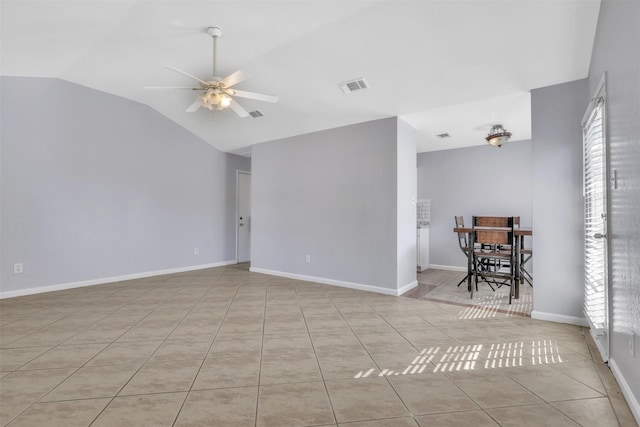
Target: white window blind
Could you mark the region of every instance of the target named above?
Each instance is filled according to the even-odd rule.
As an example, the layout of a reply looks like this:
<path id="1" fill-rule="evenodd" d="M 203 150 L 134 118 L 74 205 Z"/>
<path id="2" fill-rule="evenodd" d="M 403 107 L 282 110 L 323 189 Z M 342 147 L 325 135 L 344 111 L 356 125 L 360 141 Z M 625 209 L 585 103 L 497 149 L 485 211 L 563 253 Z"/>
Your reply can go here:
<path id="1" fill-rule="evenodd" d="M 606 258 L 606 185 L 606 151 L 604 125 L 604 98 L 599 97 L 593 100 L 591 111 L 587 111 L 586 120 L 583 125 L 584 171 L 584 214 L 585 236 L 585 314 L 593 330 L 600 331 L 607 331 Z"/>

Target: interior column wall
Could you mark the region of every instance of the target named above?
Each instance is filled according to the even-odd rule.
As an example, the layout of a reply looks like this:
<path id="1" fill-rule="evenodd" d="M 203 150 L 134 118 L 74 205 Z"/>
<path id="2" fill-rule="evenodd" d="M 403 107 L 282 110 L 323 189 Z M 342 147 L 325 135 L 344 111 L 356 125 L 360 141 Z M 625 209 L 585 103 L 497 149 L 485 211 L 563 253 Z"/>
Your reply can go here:
<path id="1" fill-rule="evenodd" d="M 535 285 L 532 318 L 586 325 L 583 313 L 584 301 L 584 240 L 582 182 L 582 139 L 581 120 L 588 102 L 588 81 L 585 79 L 532 90 L 532 171 L 533 251 L 533 265 L 535 273 Z"/>
<path id="2" fill-rule="evenodd" d="M 397 293 L 397 118 L 389 118 L 312 133 L 256 145 L 252 152 L 253 181 L 252 194 L 253 223 L 252 234 L 252 270 L 393 294 Z"/>

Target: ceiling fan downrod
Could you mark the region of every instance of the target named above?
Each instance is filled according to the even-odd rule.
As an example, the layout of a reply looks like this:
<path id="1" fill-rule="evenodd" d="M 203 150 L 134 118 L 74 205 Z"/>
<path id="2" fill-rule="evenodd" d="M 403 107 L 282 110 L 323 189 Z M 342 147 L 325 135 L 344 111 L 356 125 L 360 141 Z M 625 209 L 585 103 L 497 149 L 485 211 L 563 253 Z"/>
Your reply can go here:
<path id="1" fill-rule="evenodd" d="M 213 41 L 213 78 L 217 77 L 217 40 L 222 34 L 222 29 L 218 27 L 209 27 L 206 32 L 212 37 Z"/>

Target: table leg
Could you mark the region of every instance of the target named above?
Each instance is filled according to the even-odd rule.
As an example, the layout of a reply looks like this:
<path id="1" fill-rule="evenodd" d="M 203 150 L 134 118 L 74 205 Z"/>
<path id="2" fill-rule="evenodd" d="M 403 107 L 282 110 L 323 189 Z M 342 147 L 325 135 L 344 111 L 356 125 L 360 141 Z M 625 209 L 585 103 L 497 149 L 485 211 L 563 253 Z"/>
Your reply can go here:
<path id="1" fill-rule="evenodd" d="M 515 299 L 519 299 L 519 292 L 521 279 L 520 270 L 521 254 L 520 247 L 522 242 L 523 236 L 514 236 L 515 238 L 516 249 L 515 272 L 515 288 L 513 291 L 513 295 Z"/>

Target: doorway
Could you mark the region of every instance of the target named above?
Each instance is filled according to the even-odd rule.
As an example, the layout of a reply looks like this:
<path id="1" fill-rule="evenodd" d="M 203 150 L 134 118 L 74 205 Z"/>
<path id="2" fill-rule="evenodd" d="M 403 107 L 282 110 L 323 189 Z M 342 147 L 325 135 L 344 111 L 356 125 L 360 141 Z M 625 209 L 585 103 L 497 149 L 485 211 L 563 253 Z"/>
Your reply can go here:
<path id="1" fill-rule="evenodd" d="M 583 185 L 584 207 L 585 277 L 585 313 L 595 342 L 604 361 L 608 360 L 610 327 L 608 308 L 608 250 L 607 239 L 608 199 L 607 190 L 608 185 L 607 156 L 608 152 L 606 132 L 606 98 L 605 85 L 606 77 L 603 76 L 583 118 L 583 142 L 584 168 Z M 613 183 L 615 189 L 615 179 Z"/>
<path id="2" fill-rule="evenodd" d="M 251 173 L 237 170 L 237 212 L 236 221 L 237 239 L 236 258 L 238 263 L 250 262 L 251 248 Z"/>

